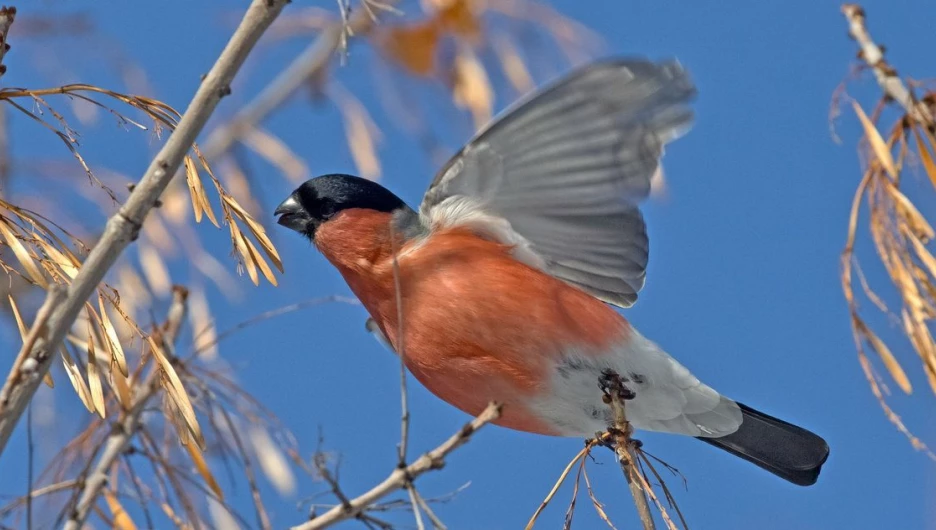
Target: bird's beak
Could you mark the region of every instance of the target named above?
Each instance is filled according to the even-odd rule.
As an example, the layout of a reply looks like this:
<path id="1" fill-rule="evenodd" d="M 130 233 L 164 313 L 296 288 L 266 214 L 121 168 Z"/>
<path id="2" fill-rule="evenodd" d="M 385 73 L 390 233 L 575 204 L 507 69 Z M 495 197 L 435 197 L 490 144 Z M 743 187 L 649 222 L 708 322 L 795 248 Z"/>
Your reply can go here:
<path id="1" fill-rule="evenodd" d="M 301 208 L 298 202 L 293 195 L 291 195 L 285 200 L 275 209 L 274 214 L 276 216 L 293 213 L 297 213 Z"/>
<path id="2" fill-rule="evenodd" d="M 290 195 L 287 199 L 282 202 L 274 211 L 274 215 L 279 216 L 277 223 L 281 225 L 301 233 L 305 227 L 305 223 L 306 219 L 301 206 L 294 196 Z"/>

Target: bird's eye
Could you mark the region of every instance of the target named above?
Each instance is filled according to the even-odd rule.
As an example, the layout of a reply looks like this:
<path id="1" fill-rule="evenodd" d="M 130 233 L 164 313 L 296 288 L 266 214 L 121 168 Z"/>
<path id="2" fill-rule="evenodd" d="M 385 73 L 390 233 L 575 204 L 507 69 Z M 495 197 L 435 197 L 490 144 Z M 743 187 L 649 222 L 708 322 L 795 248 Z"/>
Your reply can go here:
<path id="1" fill-rule="evenodd" d="M 327 199 L 320 199 L 318 205 L 319 217 L 325 220 L 329 219 L 334 216 L 337 212 L 336 204 L 334 201 Z"/>

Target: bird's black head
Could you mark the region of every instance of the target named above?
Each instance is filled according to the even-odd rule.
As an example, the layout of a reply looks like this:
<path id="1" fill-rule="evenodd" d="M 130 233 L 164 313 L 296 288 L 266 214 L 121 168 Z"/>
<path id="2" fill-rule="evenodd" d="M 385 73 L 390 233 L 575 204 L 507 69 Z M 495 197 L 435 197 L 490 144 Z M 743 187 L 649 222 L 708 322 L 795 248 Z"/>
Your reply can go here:
<path id="1" fill-rule="evenodd" d="M 379 184 L 363 178 L 342 174 L 328 174 L 308 180 L 300 186 L 284 201 L 276 209 L 274 214 L 279 216 L 277 223 L 302 234 L 312 240 L 318 227 L 342 211 L 354 208 L 368 209 L 390 213 L 402 208 L 407 209 L 407 205 L 394 194 Z"/>

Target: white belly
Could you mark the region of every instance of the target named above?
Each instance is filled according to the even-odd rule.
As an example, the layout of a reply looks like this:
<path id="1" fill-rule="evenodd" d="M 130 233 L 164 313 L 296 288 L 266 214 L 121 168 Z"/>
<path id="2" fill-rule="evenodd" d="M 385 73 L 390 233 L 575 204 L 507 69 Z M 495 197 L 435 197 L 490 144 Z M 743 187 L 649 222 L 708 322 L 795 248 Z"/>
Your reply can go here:
<path id="1" fill-rule="evenodd" d="M 607 429 L 612 420 L 610 407 L 602 401 L 603 392 L 598 385 L 604 371 L 612 370 L 624 379 L 626 387 L 636 395 L 625 403 L 626 418 L 638 429 L 705 437 L 720 437 L 736 431 L 741 424 L 742 414 L 737 404 L 701 382 L 684 367 L 653 343 L 633 329 L 627 341 L 603 355 L 585 354 L 580 351 L 568 351 L 555 367 L 551 377 L 551 391 L 545 396 L 530 401 L 527 405 L 558 432 L 566 436 L 591 437 Z"/>

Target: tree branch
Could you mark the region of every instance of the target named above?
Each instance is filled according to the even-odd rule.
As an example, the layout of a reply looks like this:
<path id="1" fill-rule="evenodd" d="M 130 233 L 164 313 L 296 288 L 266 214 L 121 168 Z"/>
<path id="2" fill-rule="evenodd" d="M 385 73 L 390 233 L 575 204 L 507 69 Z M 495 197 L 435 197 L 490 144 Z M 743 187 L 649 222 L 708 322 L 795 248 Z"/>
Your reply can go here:
<path id="1" fill-rule="evenodd" d="M 313 79 L 324 71 L 335 52 L 346 40 L 346 35 L 363 35 L 374 26 L 376 15 L 367 9 L 360 9 L 346 23 L 339 21 L 326 27 L 315 41 L 311 44 L 259 94 L 249 103 L 241 108 L 230 121 L 214 129 L 200 148 L 208 160 L 213 160 L 227 153 L 243 135 L 257 127 L 260 122 L 289 99 L 295 93 Z M 389 0 L 383 3 L 388 7 L 399 0 Z"/>
<path id="2" fill-rule="evenodd" d="M 137 386 L 138 395 L 132 405 L 112 427 L 112 432 L 103 443 L 104 448 L 97 462 L 85 478 L 74 510 L 69 514 L 64 530 L 78 530 L 82 528 L 88 516 L 94 507 L 98 497 L 108 482 L 108 474 L 114 464 L 118 461 L 133 438 L 141 427 L 141 419 L 143 412 L 150 403 L 151 399 L 158 394 L 161 368 L 156 362 L 142 385 Z M 187 310 L 188 291 L 179 285 L 173 288 L 173 298 L 161 336 L 162 345 L 167 352 L 173 351 L 172 346 L 176 341 Z"/>
<path id="3" fill-rule="evenodd" d="M 398 490 L 407 488 L 410 483 L 424 473 L 442 468 L 445 463 L 445 459 L 452 451 L 465 444 L 478 429 L 500 417 L 501 407 L 498 403 L 490 403 L 482 413 L 465 425 L 454 435 L 434 449 L 424 454 L 407 466 L 395 468 L 385 480 L 367 492 L 345 503 L 343 502 L 321 515 L 301 525 L 296 526 L 291 530 L 316 530 L 329 527 L 339 522 L 357 517 L 378 500 Z"/>
<path id="4" fill-rule="evenodd" d="M 609 431 L 614 441 L 614 449 L 624 475 L 626 479 L 644 530 L 655 530 L 655 523 L 650 509 L 647 493 L 644 489 L 643 482 L 639 477 L 638 460 L 636 449 L 638 442 L 632 439 L 633 429 L 626 417 L 625 410 L 625 402 L 634 397 L 633 392 L 627 389 L 620 375 L 613 372 L 604 375 L 601 383 L 605 391 L 604 400 L 611 408 L 613 415 L 613 426 Z"/>
<path id="5" fill-rule="evenodd" d="M 15 19 L 16 11 L 16 7 L 4 7 L 0 7 L 0 76 L 1 78 L 6 71 L 6 66 L 2 64 L 3 58 L 10 47 L 7 42 L 7 35 Z"/>
<path id="6" fill-rule="evenodd" d="M 49 321 L 47 338 L 38 340 L 28 355 L 37 362 L 37 377 L 26 379 L 3 392 L 10 397 L 8 402 L 0 404 L 0 455 L 5 447 L 19 419 L 35 392 L 41 379 L 48 371 L 56 351 L 82 308 L 121 253 L 136 238 L 144 220 L 181 165 L 183 159 L 221 99 L 230 92 L 230 83 L 260 37 L 286 5 L 289 0 L 253 0 L 243 19 L 217 61 L 202 81 L 188 108 L 165 144 L 160 150 L 123 206 L 108 221 L 101 237 L 90 253 L 68 290 L 67 298 L 55 307 Z"/>
<path id="7" fill-rule="evenodd" d="M 35 361 L 27 362 L 29 352 L 38 341 L 48 336 L 48 329 L 47 325 L 52 313 L 53 309 L 59 305 L 65 297 L 65 288 L 59 285 L 51 285 L 46 294 L 46 298 L 36 314 L 33 325 L 25 338 L 23 345 L 16 357 L 10 372 L 4 385 L 0 390 L 0 411 L 4 404 L 10 400 L 9 391 L 22 381 L 34 376 L 38 367 Z M 41 378 L 35 377 L 37 381 Z"/>
<path id="8" fill-rule="evenodd" d="M 897 74 L 897 70 L 884 59 L 884 49 L 873 41 L 867 30 L 865 13 L 863 8 L 856 4 L 845 4 L 840 8 L 849 24 L 849 35 L 861 46 L 859 55 L 872 70 L 879 85 L 886 95 L 901 105 L 912 118 L 932 130 L 936 125 L 933 114 L 927 105 L 918 101 Z"/>

